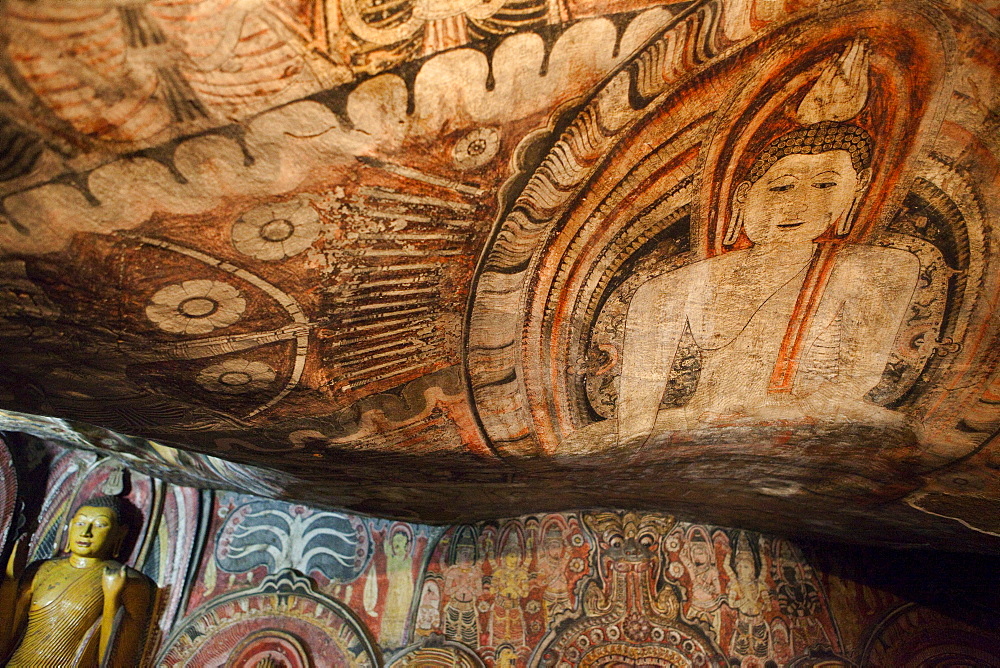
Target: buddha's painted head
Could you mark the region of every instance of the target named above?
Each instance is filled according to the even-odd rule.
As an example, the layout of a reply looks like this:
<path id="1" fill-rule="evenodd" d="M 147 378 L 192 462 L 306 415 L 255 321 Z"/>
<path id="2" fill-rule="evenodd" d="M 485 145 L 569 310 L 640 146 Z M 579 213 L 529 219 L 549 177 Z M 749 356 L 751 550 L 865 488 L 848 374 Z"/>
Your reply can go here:
<path id="1" fill-rule="evenodd" d="M 872 140 L 866 131 L 852 124 L 829 122 L 822 122 L 781 135 L 770 143 L 757 157 L 743 181 L 736 187 L 732 204 L 734 214 L 724 244 L 731 245 L 736 242 L 741 228 L 754 244 L 781 243 L 809 243 L 831 230 L 838 236 L 845 236 L 850 230 L 860 200 L 868 186 L 871 176 Z"/>
<path id="2" fill-rule="evenodd" d="M 122 508 L 119 500 L 115 497 L 104 496 L 93 498 L 79 507 L 70 521 L 69 528 L 68 550 L 74 555 L 81 557 L 104 559 L 113 557 L 120 547 L 125 535 L 126 528 L 122 520 Z"/>
<path id="3" fill-rule="evenodd" d="M 391 535 L 391 547 L 392 553 L 395 557 L 400 558 L 408 555 L 410 546 L 410 538 L 404 531 L 398 531 Z"/>

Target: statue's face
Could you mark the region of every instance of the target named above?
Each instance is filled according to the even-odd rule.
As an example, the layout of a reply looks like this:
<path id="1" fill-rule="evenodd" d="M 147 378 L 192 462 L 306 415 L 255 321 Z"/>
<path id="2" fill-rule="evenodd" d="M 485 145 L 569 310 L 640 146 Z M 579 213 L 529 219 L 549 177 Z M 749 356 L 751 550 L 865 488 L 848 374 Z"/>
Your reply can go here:
<path id="1" fill-rule="evenodd" d="M 737 203 L 743 206 L 744 231 L 754 244 L 773 243 L 808 243 L 818 237 L 848 213 L 856 194 L 867 185 L 854 169 L 848 151 L 832 150 L 812 155 L 794 154 L 783 157 L 773 164 L 761 178 L 751 185 L 744 183 L 737 190 Z"/>
<path id="2" fill-rule="evenodd" d="M 119 535 L 119 522 L 116 514 L 112 509 L 82 506 L 72 518 L 69 529 L 69 551 L 75 555 L 83 557 L 104 557 L 109 556 Z"/>

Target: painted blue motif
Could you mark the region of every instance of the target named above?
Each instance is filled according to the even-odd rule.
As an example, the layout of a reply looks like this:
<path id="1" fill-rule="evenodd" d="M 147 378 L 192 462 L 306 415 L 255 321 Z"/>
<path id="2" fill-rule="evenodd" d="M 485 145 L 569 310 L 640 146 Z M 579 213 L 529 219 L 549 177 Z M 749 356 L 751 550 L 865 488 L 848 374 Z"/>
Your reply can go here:
<path id="1" fill-rule="evenodd" d="M 371 556 L 372 539 L 368 528 L 360 518 L 341 513 L 315 510 L 304 506 L 259 499 L 238 504 L 227 516 L 216 543 L 215 555 L 219 569 L 234 573 L 243 573 L 265 565 L 270 574 L 286 569 L 293 569 L 307 575 L 321 574 L 331 581 L 341 583 L 353 581 L 366 569 Z M 241 501 L 251 497 L 236 497 Z"/>

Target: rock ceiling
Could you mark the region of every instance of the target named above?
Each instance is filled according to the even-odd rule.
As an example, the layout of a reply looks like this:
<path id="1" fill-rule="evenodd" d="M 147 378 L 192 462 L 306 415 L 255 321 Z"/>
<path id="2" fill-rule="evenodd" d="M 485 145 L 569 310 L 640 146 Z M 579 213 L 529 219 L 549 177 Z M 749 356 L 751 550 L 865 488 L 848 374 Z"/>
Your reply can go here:
<path id="1" fill-rule="evenodd" d="M 1000 208 L 1000 6 L 990 2 L 742 0 L 657 5 L 640 0 L 390 0 L 80 0 L 5 1 L 0 106 L 0 264 L 3 428 L 107 450 L 164 475 L 408 519 L 449 522 L 575 507 L 642 507 L 720 524 L 850 540 L 1000 552 L 1000 403 L 997 226 Z"/>

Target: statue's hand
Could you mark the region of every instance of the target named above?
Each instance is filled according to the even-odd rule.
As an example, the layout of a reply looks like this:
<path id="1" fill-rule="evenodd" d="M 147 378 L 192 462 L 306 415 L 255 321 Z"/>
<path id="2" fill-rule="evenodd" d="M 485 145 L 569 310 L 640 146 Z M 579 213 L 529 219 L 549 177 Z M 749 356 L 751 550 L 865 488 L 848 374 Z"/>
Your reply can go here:
<path id="1" fill-rule="evenodd" d="M 102 585 L 105 598 L 116 599 L 124 588 L 127 580 L 127 575 L 126 566 L 121 565 L 117 566 L 105 566 L 103 572 Z"/>
<path id="2" fill-rule="evenodd" d="M 27 534 L 22 534 L 17 540 L 14 545 L 10 555 L 6 566 L 5 577 L 9 580 L 18 580 L 23 572 L 27 557 L 29 543 Z"/>

